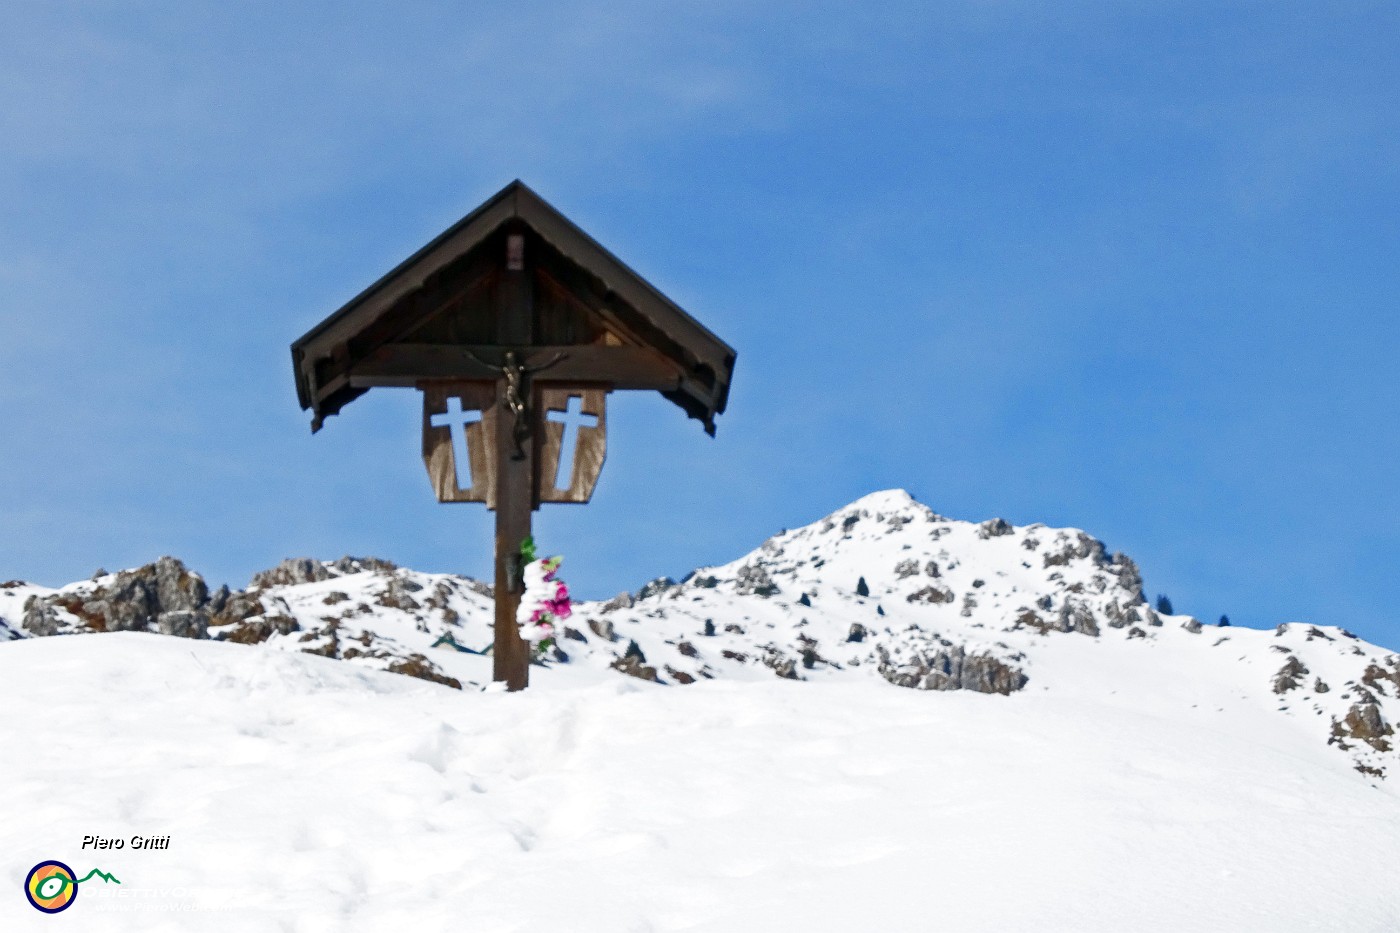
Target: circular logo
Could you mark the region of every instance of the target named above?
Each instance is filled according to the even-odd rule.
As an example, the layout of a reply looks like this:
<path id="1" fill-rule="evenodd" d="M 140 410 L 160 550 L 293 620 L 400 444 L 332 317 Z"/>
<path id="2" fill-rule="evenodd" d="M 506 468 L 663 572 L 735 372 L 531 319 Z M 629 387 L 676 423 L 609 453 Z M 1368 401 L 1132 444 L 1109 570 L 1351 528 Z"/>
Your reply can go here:
<path id="1" fill-rule="evenodd" d="M 77 886 L 73 870 L 66 864 L 50 859 L 33 867 L 25 880 L 25 893 L 31 905 L 42 912 L 57 913 L 71 906 L 77 895 Z"/>

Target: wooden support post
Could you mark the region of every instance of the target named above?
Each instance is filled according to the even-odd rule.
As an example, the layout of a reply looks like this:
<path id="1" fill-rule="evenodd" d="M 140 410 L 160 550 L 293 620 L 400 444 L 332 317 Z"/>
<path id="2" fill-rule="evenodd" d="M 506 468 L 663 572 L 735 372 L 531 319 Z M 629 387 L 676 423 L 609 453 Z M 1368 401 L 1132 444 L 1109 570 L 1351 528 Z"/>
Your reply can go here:
<path id="1" fill-rule="evenodd" d="M 535 411 L 530 408 L 525 417 L 526 437 L 518 434 L 517 415 L 504 410 L 499 412 L 497 441 L 495 622 L 493 680 L 506 682 L 509 691 L 527 688 L 529 671 L 529 648 L 519 637 L 516 615 L 523 587 L 520 574 L 519 549 L 523 539 L 531 533 L 531 514 L 535 506 L 535 440 L 532 436 Z M 511 231 L 506 240 L 506 268 L 496 291 L 496 334 L 499 345 L 526 348 L 532 343 L 534 294 L 525 254 L 523 232 Z M 509 370 L 498 384 L 497 403 L 509 405 L 512 395 L 517 403 L 532 406 L 532 394 L 526 374 L 518 370 L 513 392 Z M 508 354 L 506 363 L 524 362 Z"/>
<path id="2" fill-rule="evenodd" d="M 524 443 L 524 459 L 516 459 L 512 419 L 508 417 L 498 417 L 497 455 L 495 612 L 493 680 L 506 682 L 509 691 L 521 690 L 528 686 L 529 666 L 529 648 L 519 637 L 516 617 L 522 590 L 519 549 L 523 539 L 531 534 L 534 459 L 533 442 Z"/>

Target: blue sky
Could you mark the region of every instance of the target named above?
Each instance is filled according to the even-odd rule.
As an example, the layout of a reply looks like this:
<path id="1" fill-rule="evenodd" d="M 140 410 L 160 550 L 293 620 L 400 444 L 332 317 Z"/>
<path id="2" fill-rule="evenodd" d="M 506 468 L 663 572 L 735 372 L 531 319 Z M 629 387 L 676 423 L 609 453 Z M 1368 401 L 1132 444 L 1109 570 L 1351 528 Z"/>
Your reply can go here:
<path id="1" fill-rule="evenodd" d="M 659 396 L 613 397 L 608 464 L 590 507 L 547 506 L 535 520 L 544 547 L 565 553 L 574 588 L 599 596 L 731 557 L 874 489 L 901 486 L 950 517 L 1080 526 L 1141 563 L 1150 593 L 1168 592 L 1179 611 L 1261 626 L 1297 619 L 1342 626 L 1400 647 L 1400 522 L 1396 304 L 1400 291 L 1400 15 L 1392 3 L 956 4 L 614 3 L 137 3 L 4 0 L 0 47 L 0 367 L 0 575 L 54 584 L 176 553 L 211 580 L 236 584 L 287 555 L 378 554 L 421 569 L 488 574 L 492 524 L 484 508 L 435 504 L 418 455 L 418 400 L 411 390 L 372 391 L 313 438 L 295 400 L 288 343 L 509 180 L 519 176 L 740 351 L 733 394 L 714 441 Z"/>

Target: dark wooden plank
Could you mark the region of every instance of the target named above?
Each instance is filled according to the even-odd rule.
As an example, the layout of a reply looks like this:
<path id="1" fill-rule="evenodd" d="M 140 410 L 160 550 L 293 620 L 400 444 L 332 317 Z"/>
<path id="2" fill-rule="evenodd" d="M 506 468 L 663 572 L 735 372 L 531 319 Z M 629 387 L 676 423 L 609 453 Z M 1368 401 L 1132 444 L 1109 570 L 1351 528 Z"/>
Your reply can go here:
<path id="1" fill-rule="evenodd" d="M 670 391 L 680 388 L 683 375 L 675 364 L 660 354 L 645 348 L 592 345 L 583 347 L 533 347 L 523 356 L 527 367 L 541 366 L 562 355 L 552 366 L 539 372 L 536 377 L 539 381 L 607 384 L 616 389 L 636 389 Z M 503 361 L 504 350 L 497 347 L 464 348 L 421 344 L 393 344 L 381 348 L 365 360 L 350 367 L 348 382 L 353 387 L 412 386 L 431 380 L 494 380 Z"/>

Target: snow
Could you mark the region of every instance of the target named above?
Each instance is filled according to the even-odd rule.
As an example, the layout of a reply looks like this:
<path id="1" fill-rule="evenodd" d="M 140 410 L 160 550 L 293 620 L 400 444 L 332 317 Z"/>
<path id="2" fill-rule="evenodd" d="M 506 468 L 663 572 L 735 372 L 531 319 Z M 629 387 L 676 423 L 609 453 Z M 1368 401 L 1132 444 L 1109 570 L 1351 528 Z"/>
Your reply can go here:
<path id="1" fill-rule="evenodd" d="M 1400 901 L 1390 880 L 1400 854 L 1400 801 L 1388 785 L 1372 786 L 1328 748 L 1298 743 L 1286 719 L 1266 710 L 1226 717 L 1139 689 L 1135 698 L 1032 689 L 1010 696 L 899 690 L 868 680 L 711 682 L 677 690 L 626 678 L 512 694 L 456 690 L 317 657 L 126 632 L 102 637 L 27 639 L 0 650 L 0 674 L 9 703 L 0 734 L 6 754 L 7 818 L 0 832 L 10 897 L 0 900 L 0 929 L 50 929 L 17 893 L 29 866 L 49 857 L 114 873 L 122 887 L 87 883 L 67 915 L 87 929 L 288 931 L 420 929 L 619 931 L 918 929 L 1384 931 L 1400 925 Z M 169 851 L 81 852 L 82 835 L 170 834 Z"/>
<path id="2" fill-rule="evenodd" d="M 0 930 L 49 929 L 52 923 L 17 895 L 29 867 L 47 858 L 114 873 L 121 887 L 87 882 L 67 916 L 86 929 L 599 931 L 750 930 L 1380 931 L 1400 928 L 1400 897 L 1390 880 L 1400 852 L 1396 751 L 1332 735 L 1349 711 L 1370 702 L 1383 723 L 1400 721 L 1400 668 L 1393 654 L 1334 629 L 1293 623 L 1270 631 L 1197 625 L 1143 606 L 1135 567 L 1078 530 L 947 520 L 894 489 L 872 494 L 808 526 L 779 534 L 739 559 L 615 603 L 576 605 L 567 660 L 531 669 L 531 690 L 509 695 L 490 686 L 490 657 L 432 645 L 444 634 L 472 650 L 490 644 L 490 599 L 465 578 L 347 564 L 329 580 L 257 589 L 264 616 L 295 619 L 298 627 L 253 646 L 131 632 L 7 640 L 0 630 L 3 864 L 14 896 L 0 899 Z M 1027 685 L 1007 695 L 896 688 L 886 678 L 949 644 L 1024 670 Z M 103 580 L 62 587 L 0 586 L 0 624 L 19 635 L 28 598 L 88 596 Z M 171 835 L 169 851 L 81 851 L 82 836 Z M 416 653 L 463 690 L 383 670 Z M 633 643 L 661 684 L 622 675 L 612 667 Z M 1297 687 L 1277 693 L 1274 679 L 1293 658 L 1308 669 Z M 60 609 L 62 622 L 81 632 L 81 618 Z"/>

